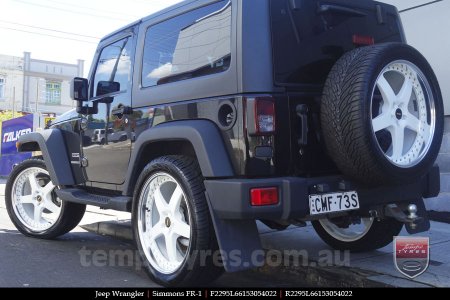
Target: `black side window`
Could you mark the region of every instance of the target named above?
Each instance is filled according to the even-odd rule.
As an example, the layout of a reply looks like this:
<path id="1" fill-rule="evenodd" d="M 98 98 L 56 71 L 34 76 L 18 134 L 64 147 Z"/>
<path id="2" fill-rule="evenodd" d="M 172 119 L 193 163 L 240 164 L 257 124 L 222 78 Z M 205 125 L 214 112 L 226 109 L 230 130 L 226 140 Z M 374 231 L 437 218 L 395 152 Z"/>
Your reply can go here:
<path id="1" fill-rule="evenodd" d="M 130 78 L 131 62 L 131 53 L 132 47 L 130 38 L 125 38 L 103 48 L 97 64 L 94 79 L 94 84 L 91 89 L 92 93 L 91 96 L 96 96 L 97 90 L 98 81 L 112 81 L 120 83 L 120 91 L 127 90 L 128 84 Z"/>
<path id="2" fill-rule="evenodd" d="M 197 9 L 155 25 L 149 28 L 146 33 L 144 49 L 142 75 L 142 86 L 147 87 L 222 72 L 229 68 L 231 57 L 231 1 L 221 1 L 216 3 Z"/>

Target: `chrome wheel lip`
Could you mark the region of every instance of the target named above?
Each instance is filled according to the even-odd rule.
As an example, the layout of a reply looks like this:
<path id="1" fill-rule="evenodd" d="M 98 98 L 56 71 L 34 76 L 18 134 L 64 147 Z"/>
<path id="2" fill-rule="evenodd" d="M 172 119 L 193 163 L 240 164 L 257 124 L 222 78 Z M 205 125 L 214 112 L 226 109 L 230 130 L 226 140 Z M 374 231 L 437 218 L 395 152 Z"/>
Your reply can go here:
<path id="1" fill-rule="evenodd" d="M 139 196 L 137 222 L 138 237 L 145 257 L 152 267 L 160 273 L 168 275 L 176 273 L 182 267 L 186 260 L 191 247 L 191 239 L 192 229 L 190 224 L 192 224 L 190 210 L 186 195 L 182 186 L 174 177 L 167 173 L 162 171 L 152 174 L 144 183 Z M 176 209 L 181 214 L 172 213 L 165 211 L 161 213 L 160 210 L 166 210 L 157 207 L 155 193 L 151 194 L 152 182 L 157 185 L 155 188 L 161 189 L 162 185 L 167 183 L 176 185 L 172 196 L 175 194 L 175 190 L 179 188 L 181 192 L 181 199 Z M 180 221 L 189 226 L 189 239 L 179 235 L 175 241 L 175 256 L 182 259 L 173 261 L 169 256 L 166 237 L 172 235 L 176 235 L 175 228 Z M 154 231 L 155 227 L 158 232 L 158 236 L 154 237 L 150 236 L 150 230 Z M 178 248 L 179 244 L 186 247 L 185 251 L 181 252 Z M 155 219 L 154 211 L 159 215 L 159 219 L 155 223 Z M 154 183 L 159 178 L 163 179 L 163 183 Z M 164 198 L 168 208 L 171 201 Z M 146 204 L 151 204 L 151 209 L 149 210 Z M 158 223 L 161 223 L 161 228 L 158 229 Z M 164 237 L 164 242 L 161 241 Z"/>
<path id="2" fill-rule="evenodd" d="M 374 218 L 361 218 L 361 224 L 354 225 L 350 225 L 349 228 L 353 226 L 353 227 L 358 226 L 364 226 L 362 231 L 356 232 L 345 232 L 349 229 L 339 227 L 333 223 L 328 219 L 320 219 L 319 222 L 324 230 L 331 236 L 335 239 L 342 242 L 353 242 L 357 241 L 361 239 L 368 233 L 374 222 Z"/>
<path id="3" fill-rule="evenodd" d="M 378 148 L 381 152 L 388 160 L 393 165 L 400 168 L 411 168 L 421 163 L 429 151 L 433 141 L 435 133 L 437 116 L 436 115 L 435 101 L 431 86 L 423 72 L 412 62 L 405 60 L 395 60 L 386 65 L 380 73 L 377 78 L 374 85 L 370 102 L 370 108 L 371 130 Z M 409 100 L 410 102 L 413 94 L 418 98 L 417 94 L 422 94 L 425 107 L 425 118 L 430 117 L 430 124 L 426 125 L 430 127 L 425 133 L 427 135 L 421 150 L 418 156 L 414 158 L 414 160 L 407 162 L 406 157 L 402 163 L 395 160 L 384 151 L 383 150 L 378 139 L 375 134 L 380 130 L 375 131 L 374 126 L 374 120 L 377 118 L 372 118 L 373 114 L 373 102 L 376 89 L 381 78 L 388 72 L 396 72 L 402 74 L 401 72 L 391 69 L 389 69 L 396 65 L 406 65 L 411 75 L 417 77 L 418 85 L 412 87 L 412 94 Z M 416 131 L 417 135 L 412 145 L 401 158 L 403 159 L 414 147 L 418 140 L 419 132 Z M 404 77 L 406 81 L 409 78 Z M 410 112 L 406 110 L 408 115 Z M 423 121 L 420 118 L 419 121 Z M 393 148 L 393 142 L 391 146 Z M 384 112 L 383 113 L 378 116 L 381 116 Z M 384 96 L 383 99 L 385 101 Z"/>
<path id="4" fill-rule="evenodd" d="M 40 186 L 36 179 L 36 174 L 44 174 L 49 176 L 49 172 L 44 169 L 39 167 L 32 167 L 24 170 L 19 173 L 14 180 L 11 191 L 12 206 L 14 214 L 21 224 L 29 230 L 35 233 L 42 233 L 50 229 L 59 219 L 61 215 L 61 211 L 62 203 L 59 199 L 59 206 L 54 203 L 53 192 L 56 187 L 52 184 L 51 179 L 44 187 Z M 31 194 L 27 195 L 22 194 L 28 180 L 28 183 Z M 34 216 L 30 216 L 32 212 Z"/>

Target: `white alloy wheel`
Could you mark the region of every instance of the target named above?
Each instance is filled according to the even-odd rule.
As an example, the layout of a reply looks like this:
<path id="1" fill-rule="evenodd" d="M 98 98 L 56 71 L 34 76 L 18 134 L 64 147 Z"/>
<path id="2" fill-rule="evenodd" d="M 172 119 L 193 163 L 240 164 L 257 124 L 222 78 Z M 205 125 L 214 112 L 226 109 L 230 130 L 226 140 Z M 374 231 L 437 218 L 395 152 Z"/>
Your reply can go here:
<path id="1" fill-rule="evenodd" d="M 375 45 L 357 48 L 346 53 L 336 62 L 329 74 L 324 88 L 321 104 L 321 114 L 322 132 L 327 152 L 341 172 L 353 180 L 369 186 L 417 183 L 425 177 L 433 166 L 440 150 L 444 128 L 444 108 L 438 81 L 429 63 L 417 50 L 408 45 L 400 43 L 380 43 Z"/>
<path id="2" fill-rule="evenodd" d="M 139 199 L 138 226 L 138 234 L 145 256 L 150 264 L 159 272 L 163 274 L 171 274 L 180 269 L 189 251 L 191 234 L 191 224 L 189 207 L 186 198 L 186 196 L 179 182 L 166 172 L 157 172 L 150 177 L 143 185 Z"/>
<path id="3" fill-rule="evenodd" d="M 430 85 L 425 76 L 417 66 L 408 61 L 398 60 L 387 65 L 382 71 L 377 80 L 373 94 L 371 107 L 372 111 L 372 127 L 381 150 L 391 163 L 401 168 L 410 168 L 420 163 L 427 153 L 432 143 L 436 121 L 435 104 Z"/>
<path id="4" fill-rule="evenodd" d="M 346 228 L 342 228 L 332 222 L 328 219 L 323 219 L 319 220 L 320 223 L 325 231 L 331 236 L 337 240 L 344 242 L 353 242 L 359 240 L 365 236 L 369 231 L 373 224 L 375 218 L 361 218 L 361 222 L 358 224 L 352 224 Z"/>
<path id="5" fill-rule="evenodd" d="M 60 217 L 61 211 L 61 200 L 57 198 L 54 192 L 55 186 L 51 181 L 48 172 L 44 169 L 37 167 L 24 169 L 15 179 L 12 188 L 12 202 L 13 210 L 18 220 L 26 227 L 32 231 L 37 233 L 46 231 L 54 225 Z"/>
<path id="6" fill-rule="evenodd" d="M 217 241 L 208 207 L 202 173 L 195 158 L 181 155 L 169 155 L 156 158 L 144 167 L 137 180 L 132 209 L 132 226 L 137 248 L 145 270 L 155 282 L 164 286 L 205 286 L 223 273 L 223 266 L 213 260 L 218 249 Z"/>

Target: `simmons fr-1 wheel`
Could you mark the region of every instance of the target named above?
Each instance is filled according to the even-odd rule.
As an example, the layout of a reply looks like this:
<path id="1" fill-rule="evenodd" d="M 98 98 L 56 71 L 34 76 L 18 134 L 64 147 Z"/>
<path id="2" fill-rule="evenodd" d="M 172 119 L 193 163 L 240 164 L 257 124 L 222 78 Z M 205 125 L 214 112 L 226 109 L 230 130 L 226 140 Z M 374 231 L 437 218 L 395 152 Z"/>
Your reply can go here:
<path id="1" fill-rule="evenodd" d="M 11 173 L 7 181 L 5 191 L 5 198 L 6 206 L 10 219 L 18 230 L 25 235 L 38 238 L 47 239 L 55 238 L 68 232 L 78 225 L 84 215 L 85 209 L 85 205 L 67 202 L 63 201 L 57 197 L 55 191 L 56 187 L 51 180 L 45 164 L 42 160 L 36 159 L 29 159 L 16 166 Z"/>
<path id="2" fill-rule="evenodd" d="M 434 163 L 441 145 L 443 130 L 443 104 L 438 82 L 430 66 L 423 56 L 413 48 L 405 44 L 387 43 L 355 49 L 342 57 L 333 68 L 329 75 L 324 89 L 321 106 L 321 120 L 325 142 L 330 155 L 343 173 L 366 184 L 394 184 L 411 182 L 424 175 Z"/>
<path id="3" fill-rule="evenodd" d="M 354 219 L 350 222 L 345 223 L 340 219 L 322 219 L 312 222 L 313 227 L 322 240 L 334 249 L 343 250 L 349 250 L 353 252 L 358 252 L 375 250 L 383 247 L 389 244 L 393 241 L 393 237 L 399 234 L 403 226 L 403 224 L 394 219 L 390 219 L 375 220 L 377 219 L 366 217 L 368 218 L 360 218 L 356 223 Z"/>
<path id="4" fill-rule="evenodd" d="M 221 274 L 223 267 L 213 265 L 212 252 L 218 249 L 206 201 L 202 176 L 195 160 L 184 156 L 167 156 L 156 159 L 149 164 L 140 175 L 138 182 L 133 205 L 133 229 L 135 240 L 146 270 L 155 281 L 166 286 L 202 285 L 214 280 Z"/>

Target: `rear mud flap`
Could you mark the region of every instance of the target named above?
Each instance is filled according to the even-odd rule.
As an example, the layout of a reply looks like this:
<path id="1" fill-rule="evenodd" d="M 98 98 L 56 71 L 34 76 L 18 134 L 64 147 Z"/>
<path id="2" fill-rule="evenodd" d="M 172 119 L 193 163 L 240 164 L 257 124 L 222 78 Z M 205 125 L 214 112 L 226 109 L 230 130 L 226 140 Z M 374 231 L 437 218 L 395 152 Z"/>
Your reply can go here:
<path id="1" fill-rule="evenodd" d="M 255 220 L 232 220 L 220 219 L 211 208 L 211 204 L 208 203 L 217 239 L 221 253 L 224 268 L 228 272 L 236 272 L 245 270 L 251 268 L 263 266 L 264 260 L 259 259 L 265 254 L 262 249 L 258 231 Z M 208 195 L 206 195 L 208 200 L 209 201 Z"/>

